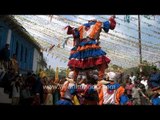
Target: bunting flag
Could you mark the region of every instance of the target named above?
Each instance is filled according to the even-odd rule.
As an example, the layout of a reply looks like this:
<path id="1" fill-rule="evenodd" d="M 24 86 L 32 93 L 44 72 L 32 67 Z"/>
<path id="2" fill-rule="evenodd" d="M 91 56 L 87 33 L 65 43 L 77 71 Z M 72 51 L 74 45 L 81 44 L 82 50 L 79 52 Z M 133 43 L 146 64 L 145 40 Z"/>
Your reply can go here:
<path id="1" fill-rule="evenodd" d="M 155 15 L 143 15 L 144 17 L 150 20 L 155 20 Z"/>
<path id="2" fill-rule="evenodd" d="M 54 44 L 50 46 L 49 51 L 51 51 L 54 47 L 55 45 Z"/>
<path id="3" fill-rule="evenodd" d="M 60 48 L 60 44 L 58 44 L 57 47 Z"/>
<path id="4" fill-rule="evenodd" d="M 49 15 L 50 21 L 51 23 L 53 16 L 53 15 Z"/>
<path id="5" fill-rule="evenodd" d="M 71 37 L 67 37 L 64 42 L 62 46 L 63 46 L 64 49 L 65 47 L 66 46 L 69 39 L 69 38 L 73 38 Z"/>
<path id="6" fill-rule="evenodd" d="M 67 38 L 66 31 L 62 30 L 65 26 L 70 25 L 76 28 L 91 19 L 91 18 L 88 17 L 90 16 L 94 19 L 102 21 L 106 21 L 109 17 L 106 15 L 86 15 L 88 16 L 80 15 L 74 15 L 70 16 L 62 15 L 49 15 L 50 20 L 50 24 L 45 25 L 48 23 L 48 16 L 33 15 L 15 15 L 16 20 L 21 23 L 26 30 L 30 33 L 41 46 L 45 46 L 43 51 L 45 51 L 49 54 L 53 54 L 53 52 L 54 52 L 54 59 L 55 57 L 65 62 L 67 62 L 70 51 L 69 51 L 68 47 L 72 47 L 71 43 L 73 42 L 70 40 L 65 39 L 63 38 Z M 105 50 L 110 53 L 106 54 L 115 60 L 110 59 L 117 64 L 125 64 L 122 66 L 133 66 L 133 64 L 136 64 L 139 57 L 138 54 L 138 17 L 135 15 L 117 15 L 116 18 L 118 27 L 114 31 L 110 31 L 109 34 L 104 34 L 103 30 L 100 37 L 102 49 L 107 49 Z M 146 60 L 151 62 L 160 59 L 160 54 L 159 56 L 160 48 L 159 50 L 160 28 L 160 18 L 159 16 L 151 15 L 141 15 L 142 19 L 141 20 L 142 49 L 143 59 L 147 59 Z M 63 39 L 64 40 L 60 43 L 59 39 Z M 52 49 L 50 46 L 54 44 L 55 45 Z M 52 51 L 54 47 L 57 50 Z M 124 30 L 120 29 L 124 27 Z M 50 52 L 49 48 L 51 48 Z M 123 61 L 127 61 L 126 63 Z M 129 23 L 131 24 L 126 24 Z"/>
<path id="7" fill-rule="evenodd" d="M 124 18 L 124 22 L 130 23 L 130 15 L 126 15 Z"/>

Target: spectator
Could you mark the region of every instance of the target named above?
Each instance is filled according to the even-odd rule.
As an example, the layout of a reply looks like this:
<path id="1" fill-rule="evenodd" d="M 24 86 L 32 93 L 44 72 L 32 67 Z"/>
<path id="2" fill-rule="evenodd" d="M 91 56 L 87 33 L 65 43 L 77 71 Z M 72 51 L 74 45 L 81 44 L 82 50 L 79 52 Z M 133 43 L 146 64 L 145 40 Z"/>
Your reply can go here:
<path id="1" fill-rule="evenodd" d="M 151 99 L 152 105 L 160 105 L 160 97 L 159 93 L 155 92 L 154 93 L 154 94 Z"/>
<path id="2" fill-rule="evenodd" d="M 32 105 L 40 105 L 40 94 L 38 93 L 36 93 L 33 100 Z"/>
<path id="3" fill-rule="evenodd" d="M 140 88 L 138 87 L 138 83 L 135 82 L 135 85 L 132 89 L 132 93 L 133 105 L 140 105 L 141 104 L 140 93 L 139 94 Z"/>
<path id="4" fill-rule="evenodd" d="M 16 54 L 13 54 L 13 56 L 10 61 L 10 68 L 14 70 L 15 73 L 19 73 L 19 67 L 18 62 L 16 56 Z"/>
<path id="5" fill-rule="evenodd" d="M 130 78 L 132 83 L 133 85 L 136 79 L 136 77 L 133 73 L 132 71 L 129 78 Z"/>
<path id="6" fill-rule="evenodd" d="M 160 73 L 158 73 L 156 68 L 154 68 L 153 67 L 152 72 L 149 78 L 149 87 L 153 88 L 158 87 L 160 86 Z"/>
<path id="7" fill-rule="evenodd" d="M 16 76 L 14 80 L 14 82 L 13 80 L 11 84 L 12 88 L 12 104 L 14 105 L 18 105 L 19 104 L 20 96 L 20 89 L 19 76 Z"/>
<path id="8" fill-rule="evenodd" d="M 129 100 L 126 89 L 123 94 L 120 98 L 120 105 L 127 105 L 127 104 Z"/>
<path id="9" fill-rule="evenodd" d="M 43 85 L 41 81 L 41 78 L 39 77 L 38 76 L 35 82 L 32 87 L 33 93 L 34 95 L 38 93 L 40 98 L 40 103 L 44 102 L 43 101 Z M 38 97 L 38 96 L 37 95 L 37 97 Z"/>
<path id="10" fill-rule="evenodd" d="M 129 99 L 133 98 L 132 97 L 132 88 L 134 87 L 134 83 L 133 85 L 130 78 L 129 80 L 126 81 L 126 84 L 125 89 L 127 93 L 126 93 Z"/>
<path id="11" fill-rule="evenodd" d="M 11 86 L 11 82 L 15 77 L 14 70 L 12 69 L 8 71 L 7 71 L 2 80 L 2 83 L 4 87 L 4 92 L 6 93 L 10 93 L 11 92 L 11 88 L 10 84 Z"/>
<path id="12" fill-rule="evenodd" d="M 146 90 L 148 90 L 148 78 L 145 76 L 143 76 L 141 81 L 141 85 L 142 83 L 144 85 Z"/>

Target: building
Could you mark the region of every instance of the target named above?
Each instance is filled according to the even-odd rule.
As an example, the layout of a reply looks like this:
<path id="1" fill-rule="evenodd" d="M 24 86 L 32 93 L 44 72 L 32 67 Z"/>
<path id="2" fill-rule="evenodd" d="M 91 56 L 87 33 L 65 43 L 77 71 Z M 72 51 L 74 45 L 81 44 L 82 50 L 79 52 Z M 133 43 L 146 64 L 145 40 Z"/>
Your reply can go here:
<path id="1" fill-rule="evenodd" d="M 43 57 L 43 53 L 41 51 L 41 47 L 34 39 L 23 27 L 20 23 L 19 24 L 15 18 L 14 20 L 14 17 L 10 15 L 1 15 L 0 18 L 0 49 L 2 49 L 5 45 L 6 43 L 10 44 L 10 49 L 11 53 L 10 57 L 12 57 L 13 54 L 16 54 L 19 65 L 20 71 L 22 73 L 28 73 L 26 72 L 31 71 L 35 72 L 40 69 L 42 69 L 47 65 Z"/>

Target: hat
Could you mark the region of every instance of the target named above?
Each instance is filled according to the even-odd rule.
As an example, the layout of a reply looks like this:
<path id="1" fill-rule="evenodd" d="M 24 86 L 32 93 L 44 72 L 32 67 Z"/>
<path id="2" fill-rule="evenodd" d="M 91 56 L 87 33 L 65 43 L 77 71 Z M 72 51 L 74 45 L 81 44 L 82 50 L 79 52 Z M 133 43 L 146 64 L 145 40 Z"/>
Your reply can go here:
<path id="1" fill-rule="evenodd" d="M 111 30 L 115 29 L 116 23 L 115 19 L 113 18 L 115 17 L 111 17 L 109 18 L 110 24 L 110 28 Z"/>
<path id="2" fill-rule="evenodd" d="M 70 73 L 69 71 L 68 78 L 73 79 L 74 77 L 74 71 L 71 71 Z"/>
<path id="3" fill-rule="evenodd" d="M 104 23 L 103 21 L 103 30 L 107 33 L 109 31 L 110 25 L 109 21 L 105 21 Z"/>
<path id="4" fill-rule="evenodd" d="M 115 81 L 116 77 L 116 73 L 112 72 L 108 72 L 107 75 L 109 77 L 109 81 Z"/>

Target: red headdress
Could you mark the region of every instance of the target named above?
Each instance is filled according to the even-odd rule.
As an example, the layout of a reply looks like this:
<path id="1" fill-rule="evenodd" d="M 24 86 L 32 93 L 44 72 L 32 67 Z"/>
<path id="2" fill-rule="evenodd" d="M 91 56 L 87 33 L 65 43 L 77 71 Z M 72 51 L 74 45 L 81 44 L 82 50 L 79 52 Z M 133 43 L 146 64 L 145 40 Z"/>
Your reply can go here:
<path id="1" fill-rule="evenodd" d="M 116 25 L 115 16 L 113 16 L 109 18 L 110 24 L 110 29 L 113 30 L 114 30 Z"/>

